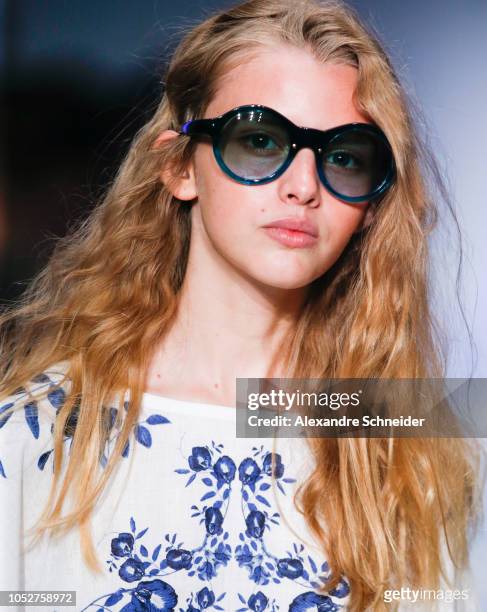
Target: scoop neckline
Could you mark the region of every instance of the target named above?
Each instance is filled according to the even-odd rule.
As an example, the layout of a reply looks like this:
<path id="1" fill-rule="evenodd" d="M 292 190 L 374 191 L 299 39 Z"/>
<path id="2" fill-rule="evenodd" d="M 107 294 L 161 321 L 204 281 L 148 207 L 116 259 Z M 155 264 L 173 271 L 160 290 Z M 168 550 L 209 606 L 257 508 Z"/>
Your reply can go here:
<path id="1" fill-rule="evenodd" d="M 236 414 L 236 410 L 235 406 L 219 404 L 214 404 L 169 397 L 151 392 L 145 391 L 142 394 L 142 405 L 147 409 L 156 406 L 161 409 L 167 410 L 175 412 L 219 418 L 226 420 L 235 421 Z"/>
<path id="2" fill-rule="evenodd" d="M 236 414 L 236 407 L 226 405 L 192 401 L 169 397 L 147 391 L 142 391 L 142 410 L 153 412 L 152 408 L 198 416 L 204 416 L 210 418 L 216 418 L 235 422 Z M 61 361 L 46 369 L 50 374 L 55 373 L 65 376 L 69 361 Z M 125 397 L 128 401 L 131 392 L 127 391 Z"/>

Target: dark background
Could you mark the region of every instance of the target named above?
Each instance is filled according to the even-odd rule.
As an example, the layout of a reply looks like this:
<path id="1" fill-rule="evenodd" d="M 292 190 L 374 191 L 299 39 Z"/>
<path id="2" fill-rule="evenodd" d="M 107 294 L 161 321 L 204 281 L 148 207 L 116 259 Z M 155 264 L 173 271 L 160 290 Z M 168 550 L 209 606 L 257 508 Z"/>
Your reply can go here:
<path id="1" fill-rule="evenodd" d="M 117 168 L 135 133 L 150 116 L 162 93 L 161 72 L 164 60 L 176 43 L 182 28 L 202 17 L 211 7 L 209 2 L 174 3 L 170 2 L 72 1 L 0 0 L 2 35 L 1 126 L 2 132 L 0 178 L 0 291 L 0 301 L 10 301 L 21 293 L 26 283 L 45 262 L 53 246 L 53 236 L 64 235 L 70 223 L 88 214 Z"/>

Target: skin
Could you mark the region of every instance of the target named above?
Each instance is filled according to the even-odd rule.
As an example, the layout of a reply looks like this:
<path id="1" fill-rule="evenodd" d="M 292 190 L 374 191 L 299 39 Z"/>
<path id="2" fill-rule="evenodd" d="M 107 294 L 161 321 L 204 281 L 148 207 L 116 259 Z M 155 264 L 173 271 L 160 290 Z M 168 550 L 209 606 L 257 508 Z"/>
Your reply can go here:
<path id="1" fill-rule="evenodd" d="M 162 343 L 154 353 L 146 383 L 146 391 L 179 399 L 232 406 L 235 401 L 235 377 L 279 376 L 279 369 L 269 372 L 272 356 L 283 336 L 295 322 L 310 283 L 327 271 L 338 258 L 354 233 L 371 220 L 371 211 L 367 212 L 367 204 L 358 205 L 344 204 L 325 190 L 318 177 L 313 153 L 309 148 L 301 150 L 285 173 L 273 182 L 258 186 L 242 185 L 227 177 L 218 166 L 210 144 L 198 143 L 192 163 L 172 191 L 181 200 L 195 200 L 192 209 L 192 234 L 187 271 L 181 292 L 177 320 Z M 298 125 L 324 130 L 349 122 L 367 122 L 367 118 L 357 110 L 352 100 L 357 78 L 357 69 L 349 66 L 320 63 L 307 51 L 281 45 L 260 51 L 254 59 L 231 70 L 222 80 L 215 96 L 206 110 L 205 117 L 214 117 L 242 104 L 260 104 L 272 107 Z M 270 238 L 263 226 L 282 217 L 305 217 L 317 225 L 320 237 L 316 244 L 305 248 L 286 247 Z M 179 137 L 175 131 L 166 130 L 157 141 Z M 161 169 L 161 181 L 166 182 L 169 177 L 168 171 Z"/>

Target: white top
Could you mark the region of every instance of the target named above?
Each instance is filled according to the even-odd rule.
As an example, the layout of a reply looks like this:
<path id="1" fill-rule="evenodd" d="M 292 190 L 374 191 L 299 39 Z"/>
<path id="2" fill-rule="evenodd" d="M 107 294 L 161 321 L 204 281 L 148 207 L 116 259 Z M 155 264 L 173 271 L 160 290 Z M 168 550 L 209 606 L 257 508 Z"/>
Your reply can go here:
<path id="1" fill-rule="evenodd" d="M 143 396 L 142 412 L 125 451 L 94 511 L 92 529 L 97 553 L 105 569 L 101 575 L 92 574 L 82 560 L 77 529 L 58 539 L 45 537 L 33 548 L 22 552 L 25 531 L 34 524 L 47 500 L 53 467 L 51 425 L 65 395 L 53 387 L 47 398 L 30 404 L 25 391 L 0 401 L 0 590 L 41 590 L 76 591 L 76 606 L 53 604 L 38 610 L 170 611 L 195 612 L 202 610 L 247 611 L 332 611 L 346 609 L 350 591 L 345 579 L 328 596 L 317 592 L 329 576 L 329 570 L 302 517 L 293 504 L 293 494 L 312 465 L 304 439 L 237 439 L 235 408 L 177 400 L 148 393 Z M 52 367 L 37 378 L 29 388 L 34 392 L 61 380 L 61 368 Z M 21 410 L 5 420 L 1 415 L 11 403 L 21 404 Z M 271 452 L 276 452 L 275 485 L 271 476 Z M 65 438 L 65 449 L 69 452 L 71 438 Z M 109 443 L 112 449 L 116 434 Z"/>

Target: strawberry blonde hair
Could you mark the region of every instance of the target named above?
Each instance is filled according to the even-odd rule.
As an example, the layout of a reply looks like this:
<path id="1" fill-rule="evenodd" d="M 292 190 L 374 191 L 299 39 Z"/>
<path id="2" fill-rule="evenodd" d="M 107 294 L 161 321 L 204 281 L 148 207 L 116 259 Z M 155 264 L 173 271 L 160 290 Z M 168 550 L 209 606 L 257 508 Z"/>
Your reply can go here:
<path id="1" fill-rule="evenodd" d="M 9 394 L 55 362 L 67 361 L 70 392 L 56 419 L 54 431 L 54 475 L 48 503 L 36 526 L 37 534 L 79 528 L 85 562 L 95 571 L 102 571 L 89 531 L 93 508 L 122 454 L 138 416 L 146 375 L 154 348 L 165 337 L 175 318 L 178 294 L 185 273 L 191 229 L 191 203 L 176 200 L 160 179 L 161 169 L 168 163 L 176 177 L 183 172 L 194 151 L 194 144 L 184 136 L 155 147 L 158 136 L 166 129 L 178 129 L 188 119 L 201 117 L 218 88 L 222 75 L 266 46 L 280 43 L 307 50 L 320 61 L 355 66 L 359 76 L 354 98 L 357 108 L 384 131 L 393 149 L 397 170 L 397 181 L 377 206 L 370 226 L 352 238 L 337 262 L 313 284 L 297 323 L 276 355 L 284 355 L 288 373 L 295 378 L 416 378 L 444 376 L 444 352 L 429 307 L 427 238 L 440 211 L 428 189 L 427 169 L 433 167 L 414 129 L 409 104 L 392 66 L 378 39 L 365 28 L 352 9 L 336 1 L 250 0 L 206 19 L 187 33 L 175 51 L 166 71 L 164 96 L 152 119 L 140 130 L 103 201 L 75 231 L 59 241 L 48 264 L 31 283 L 20 300 L 1 314 L 0 393 Z M 370 439 L 309 439 L 316 466 L 294 499 L 320 544 L 335 578 L 326 587 L 331 590 L 343 574 L 351 585 L 351 611 L 386 609 L 382 597 L 383 590 L 412 584 L 435 589 L 445 571 L 444 549 L 458 570 L 468 566 L 468 545 L 477 510 L 478 453 L 472 439 Z M 110 431 L 105 407 L 116 395 L 122 403 L 125 390 L 130 390 L 130 409 L 117 411 L 120 436 L 101 475 L 98 467 Z M 75 416 L 76 425 L 66 470 L 62 483 L 63 436 Z M 70 494 L 74 502 L 71 510 L 63 515 L 63 505 Z"/>

